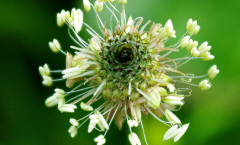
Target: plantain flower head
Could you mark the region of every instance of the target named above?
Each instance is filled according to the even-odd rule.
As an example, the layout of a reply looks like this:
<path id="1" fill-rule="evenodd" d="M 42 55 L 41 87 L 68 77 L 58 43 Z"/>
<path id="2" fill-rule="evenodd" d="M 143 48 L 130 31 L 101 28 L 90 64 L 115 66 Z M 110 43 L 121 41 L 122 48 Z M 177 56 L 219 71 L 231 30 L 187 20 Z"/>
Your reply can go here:
<path id="1" fill-rule="evenodd" d="M 78 119 L 70 118 L 71 127 L 68 131 L 72 138 L 76 136 L 78 131 L 83 124 L 88 124 L 88 132 L 90 133 L 94 130 L 100 131 L 99 136 L 94 139 L 97 145 L 105 144 L 106 140 L 105 138 L 113 120 L 120 130 L 126 121 L 130 129 L 128 137 L 131 144 L 140 145 L 141 141 L 133 130 L 133 128 L 141 126 L 144 134 L 144 129 L 142 121 L 142 115 L 146 116 L 150 115 L 170 128 L 163 137 L 166 140 L 172 139 L 176 142 L 183 136 L 189 126 L 189 123 L 182 123 L 180 120 L 173 112 L 179 110 L 184 104 L 185 97 L 191 95 L 191 87 L 198 87 L 204 91 L 210 89 L 211 85 L 210 80 L 214 79 L 219 72 L 216 65 L 212 66 L 205 75 L 198 76 L 185 72 L 181 72 L 181 67 L 188 62 L 195 59 L 201 59 L 203 62 L 211 60 L 215 57 L 210 52 L 211 46 L 206 42 L 200 43 L 192 37 L 199 32 L 200 28 L 197 22 L 191 19 L 186 23 L 186 31 L 175 44 L 169 45 L 167 40 L 175 39 L 177 35 L 173 23 L 170 19 L 164 24 L 156 22 L 146 21 L 141 17 L 135 17 L 127 16 L 125 12 L 125 5 L 128 0 L 97 0 L 93 2 L 89 0 L 83 0 L 83 5 L 86 12 L 93 11 L 96 16 L 99 29 L 101 33 L 97 33 L 92 27 L 85 23 L 83 18 L 84 12 L 80 9 L 73 9 L 69 11 L 63 10 L 57 14 L 57 25 L 61 27 L 66 24 L 70 38 L 74 41 L 75 45 L 71 45 L 69 50 L 61 47 L 60 42 L 56 39 L 49 43 L 50 49 L 55 53 L 61 52 L 66 58 L 66 63 L 63 70 L 51 70 L 48 64 L 39 67 L 39 72 L 43 79 L 42 83 L 46 86 L 53 86 L 53 83 L 64 80 L 66 83 L 66 89 L 55 89 L 54 94 L 47 98 L 45 103 L 47 107 L 52 107 L 56 106 L 61 113 L 73 113 L 78 109 L 89 114 Z M 104 9 L 111 14 L 111 22 L 110 27 L 105 26 L 106 22 L 101 19 L 101 13 Z M 90 36 L 88 41 L 81 38 L 81 30 L 86 30 Z M 174 54 L 181 52 L 187 53 L 182 57 L 174 57 Z M 51 78 L 57 73 L 61 74 L 61 78 L 55 79 Z M 122 6 L 121 11 L 115 7 L 118 4 Z M 147 145 L 146 137 L 145 141 Z"/>

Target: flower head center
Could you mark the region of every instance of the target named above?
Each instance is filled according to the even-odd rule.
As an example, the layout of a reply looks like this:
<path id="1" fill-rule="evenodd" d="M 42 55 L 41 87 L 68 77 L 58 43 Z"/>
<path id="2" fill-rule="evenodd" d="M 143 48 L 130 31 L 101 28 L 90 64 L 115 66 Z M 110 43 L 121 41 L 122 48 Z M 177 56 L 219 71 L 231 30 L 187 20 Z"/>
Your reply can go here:
<path id="1" fill-rule="evenodd" d="M 129 46 L 124 45 L 122 46 L 121 46 L 117 52 L 115 54 L 116 59 L 120 62 L 120 63 L 125 64 L 133 59 L 133 53 L 132 48 L 127 47 Z"/>

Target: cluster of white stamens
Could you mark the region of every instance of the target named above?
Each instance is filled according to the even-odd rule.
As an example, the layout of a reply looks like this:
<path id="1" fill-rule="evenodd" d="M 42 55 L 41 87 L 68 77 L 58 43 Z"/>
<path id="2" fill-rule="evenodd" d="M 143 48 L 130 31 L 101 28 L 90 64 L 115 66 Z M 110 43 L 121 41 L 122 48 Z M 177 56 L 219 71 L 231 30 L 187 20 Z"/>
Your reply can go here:
<path id="1" fill-rule="evenodd" d="M 75 127 L 79 126 L 79 124 L 77 120 L 72 118 L 70 120 L 71 125 L 72 125 L 69 129 L 68 131 L 70 134 L 72 138 L 76 136 L 77 134 L 77 128 Z"/>
<path id="2" fill-rule="evenodd" d="M 77 34 L 80 30 L 81 30 L 83 22 L 83 12 L 79 9 L 76 10 L 74 7 L 71 11 L 71 15 L 69 11 L 62 10 L 60 14 L 59 12 L 57 15 L 57 23 L 59 27 L 63 26 L 65 22 L 66 23 L 67 22 L 70 26 L 74 28 Z"/>
<path id="3" fill-rule="evenodd" d="M 201 27 L 197 25 L 197 21 L 193 21 L 190 18 L 187 24 L 187 29 L 190 36 L 185 36 L 185 37 L 181 39 L 180 46 L 181 48 L 185 48 L 189 51 L 192 56 L 196 57 L 200 57 L 204 60 L 210 60 L 214 59 L 214 56 L 210 54 L 210 52 L 211 46 L 208 46 L 208 42 L 206 42 L 202 43 L 198 48 L 198 42 L 191 39 L 190 38 L 192 34 L 196 35 L 198 32 L 200 28 Z"/>
<path id="4" fill-rule="evenodd" d="M 137 127 L 138 126 L 138 122 L 135 120 L 128 120 L 127 122 L 130 128 L 131 127 L 132 128 L 133 127 Z"/>
<path id="5" fill-rule="evenodd" d="M 55 89 L 55 93 L 45 101 L 45 105 L 49 107 L 53 107 L 57 105 L 60 107 L 61 105 L 65 104 L 65 97 L 64 99 L 65 95 L 65 91 L 61 89 Z"/>
<path id="6" fill-rule="evenodd" d="M 42 84 L 46 86 L 51 86 L 53 81 L 52 82 L 52 78 L 50 72 L 49 66 L 46 64 L 42 67 L 40 65 L 39 70 L 41 77 L 42 75 L 43 80 Z"/>
<path id="7" fill-rule="evenodd" d="M 164 140 L 168 140 L 173 138 L 175 143 L 176 142 L 184 135 L 184 134 L 188 128 L 189 124 L 190 123 L 183 125 L 182 126 L 181 122 L 171 111 L 167 110 L 165 112 L 166 119 L 167 118 L 172 125 L 172 127 L 166 132 L 164 136 Z"/>
<path id="8" fill-rule="evenodd" d="M 173 25 L 171 20 L 169 19 L 163 28 L 159 30 L 160 32 L 160 36 L 162 39 L 166 39 L 168 37 L 176 38 L 176 34 L 175 36 L 176 31 L 173 29 Z"/>
<path id="9" fill-rule="evenodd" d="M 98 110 L 96 110 L 93 112 L 95 113 L 89 116 L 90 120 L 90 125 L 89 123 L 88 131 L 89 133 L 94 129 L 97 124 L 102 132 L 103 131 L 106 129 L 107 131 L 109 128 L 109 127 L 106 121 L 102 115 Z"/>
<path id="10" fill-rule="evenodd" d="M 216 65 L 213 65 L 208 71 L 208 75 L 209 79 L 214 79 L 219 72 L 219 70 L 218 70 Z M 206 80 L 202 80 L 199 84 L 199 88 L 204 91 L 205 91 L 211 88 L 212 85 L 211 84 L 207 78 Z"/>
<path id="11" fill-rule="evenodd" d="M 186 27 L 188 31 L 188 34 L 191 35 L 193 35 L 191 34 L 195 35 L 199 32 L 200 28 L 200 27 L 201 26 L 197 25 L 197 21 L 196 20 L 194 21 L 191 19 L 189 19 L 187 25 L 187 27 Z"/>
<path id="12" fill-rule="evenodd" d="M 83 3 L 85 11 L 88 12 L 91 10 L 91 6 L 93 6 L 94 9 L 98 12 L 102 12 L 103 8 L 105 3 L 110 2 L 108 3 L 112 2 L 111 3 L 115 1 L 116 0 L 96 0 L 94 3 L 94 5 L 91 4 L 89 0 L 83 0 Z M 119 4 L 125 5 L 127 2 L 127 0 L 118 0 Z"/>
<path id="13" fill-rule="evenodd" d="M 74 111 L 74 109 L 78 108 L 73 104 L 65 104 L 65 91 L 61 89 L 55 89 L 55 93 L 53 95 L 46 99 L 45 104 L 48 107 L 53 107 L 57 105 L 58 105 L 58 108 L 60 112 L 64 112 L 73 113 Z"/>

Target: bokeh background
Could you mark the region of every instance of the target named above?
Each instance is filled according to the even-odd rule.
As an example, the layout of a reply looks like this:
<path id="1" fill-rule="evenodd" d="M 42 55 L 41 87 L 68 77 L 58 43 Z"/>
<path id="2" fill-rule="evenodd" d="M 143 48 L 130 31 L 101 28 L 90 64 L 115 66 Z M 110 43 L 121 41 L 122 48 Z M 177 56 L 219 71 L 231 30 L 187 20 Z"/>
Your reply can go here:
<path id="1" fill-rule="evenodd" d="M 46 88 L 41 85 L 41 79 L 38 73 L 38 66 L 48 62 L 52 68 L 64 68 L 64 55 L 51 53 L 48 47 L 48 42 L 54 38 L 58 38 L 66 51 L 71 43 L 73 44 L 67 33 L 67 29 L 57 27 L 55 18 L 57 13 L 62 9 L 70 10 L 73 6 L 82 8 L 82 0 L 0 0 L 0 49 L 1 51 L 0 61 L 0 145 L 95 145 L 93 139 L 97 134 L 88 134 L 86 125 L 80 130 L 76 138 L 71 139 L 67 131 L 69 126 L 68 119 L 72 115 L 61 114 L 55 109 L 49 109 L 44 106 L 45 99 L 53 92 L 52 88 Z M 145 20 L 150 19 L 156 22 L 164 23 L 171 17 L 179 38 L 185 31 L 185 27 L 186 23 L 189 18 L 197 19 L 201 28 L 200 32 L 194 39 L 200 42 L 208 41 L 212 47 L 211 53 L 215 55 L 215 60 L 208 62 L 194 61 L 181 68 L 182 70 L 194 73 L 199 75 L 204 74 L 211 65 L 217 64 L 220 72 L 213 82 L 213 86 L 208 92 L 202 92 L 197 88 L 193 88 L 193 92 L 191 97 L 186 98 L 186 103 L 182 109 L 176 113 L 184 123 L 190 122 L 190 128 L 181 140 L 175 144 L 173 141 L 162 141 L 163 135 L 167 128 L 162 124 L 151 117 L 144 121 L 146 135 L 150 145 L 239 145 L 240 129 L 240 97 L 239 93 L 240 69 L 240 28 L 240 0 L 235 0 L 127 0 L 129 1 L 126 7 L 127 15 L 131 14 L 133 17 L 142 16 Z M 118 131 L 113 123 L 110 131 L 107 136 L 107 145 L 129 145 L 127 137 L 128 131 L 125 125 L 122 131 Z M 87 23 L 96 28 L 95 16 L 91 13 L 85 15 L 84 19 Z M 85 34 L 81 34 L 85 39 L 89 38 Z M 139 133 L 142 138 L 140 129 Z"/>

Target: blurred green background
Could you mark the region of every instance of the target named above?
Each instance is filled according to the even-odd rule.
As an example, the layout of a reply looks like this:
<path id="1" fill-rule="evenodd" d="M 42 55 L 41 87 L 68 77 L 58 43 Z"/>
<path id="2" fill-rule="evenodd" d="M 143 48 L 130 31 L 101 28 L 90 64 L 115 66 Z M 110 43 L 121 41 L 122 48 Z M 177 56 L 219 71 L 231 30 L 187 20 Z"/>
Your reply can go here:
<path id="1" fill-rule="evenodd" d="M 45 99 L 53 92 L 52 88 L 46 88 L 41 85 L 41 79 L 38 73 L 38 66 L 48 62 L 52 68 L 64 68 L 65 60 L 64 56 L 60 54 L 52 54 L 48 47 L 48 42 L 54 38 L 58 38 L 64 47 L 65 51 L 69 49 L 69 45 L 73 44 L 67 33 L 67 29 L 57 27 L 55 18 L 57 13 L 62 9 L 70 10 L 73 6 L 82 8 L 82 0 L 0 0 L 0 46 L 2 54 L 0 57 L 0 85 L 0 145 L 95 145 L 93 139 L 98 134 L 88 134 L 86 125 L 80 130 L 76 138 L 71 139 L 67 131 L 69 126 L 68 119 L 72 115 L 60 114 L 57 109 L 49 109 L 44 106 Z M 133 17 L 142 16 L 146 20 L 150 19 L 156 22 L 165 23 L 169 18 L 172 19 L 178 38 L 185 32 L 185 27 L 186 23 L 189 18 L 197 19 L 201 28 L 200 32 L 194 39 L 200 42 L 208 41 L 212 48 L 211 53 L 215 55 L 215 60 L 208 62 L 190 62 L 181 69 L 200 75 L 205 74 L 210 65 L 217 64 L 220 70 L 220 74 L 212 81 L 213 86 L 208 92 L 202 92 L 197 88 L 193 88 L 193 92 L 191 97 L 186 98 L 186 103 L 180 111 L 176 113 L 184 123 L 190 122 L 190 126 L 188 131 L 180 141 L 176 143 L 172 141 L 162 141 L 163 135 L 167 128 L 162 124 L 151 117 L 144 121 L 146 135 L 150 145 L 240 145 L 240 124 L 240 104 L 239 85 L 240 77 L 239 73 L 240 59 L 240 18 L 240 0 L 234 0 L 127 0 L 129 1 L 126 7 L 127 15 L 131 14 Z M 113 123 L 110 131 L 107 136 L 107 145 L 129 145 L 127 137 L 128 132 L 126 125 L 122 131 L 118 131 Z M 87 23 L 96 28 L 95 18 L 91 13 L 85 15 L 84 19 Z M 140 129 L 138 134 L 142 135 Z M 84 35 L 82 36 L 87 39 L 88 37 Z"/>

